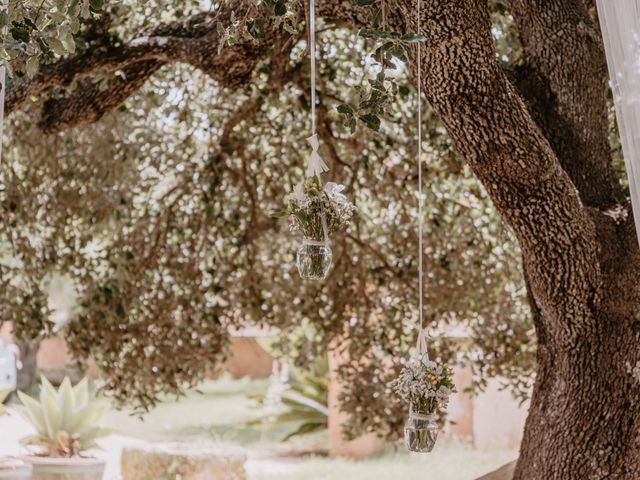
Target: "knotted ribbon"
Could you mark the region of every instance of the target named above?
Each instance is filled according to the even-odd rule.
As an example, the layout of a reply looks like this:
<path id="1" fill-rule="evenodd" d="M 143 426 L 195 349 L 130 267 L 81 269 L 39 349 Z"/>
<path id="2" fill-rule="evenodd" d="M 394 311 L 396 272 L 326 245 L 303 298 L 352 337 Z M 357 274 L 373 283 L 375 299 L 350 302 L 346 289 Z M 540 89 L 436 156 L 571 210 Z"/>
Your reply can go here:
<path id="1" fill-rule="evenodd" d="M 307 140 L 311 147 L 312 151 L 308 162 L 306 174 L 307 178 L 311 178 L 315 176 L 319 178 L 322 173 L 329 171 L 329 169 L 318 153 L 319 143 L 317 135 L 315 133 L 311 136 Z"/>

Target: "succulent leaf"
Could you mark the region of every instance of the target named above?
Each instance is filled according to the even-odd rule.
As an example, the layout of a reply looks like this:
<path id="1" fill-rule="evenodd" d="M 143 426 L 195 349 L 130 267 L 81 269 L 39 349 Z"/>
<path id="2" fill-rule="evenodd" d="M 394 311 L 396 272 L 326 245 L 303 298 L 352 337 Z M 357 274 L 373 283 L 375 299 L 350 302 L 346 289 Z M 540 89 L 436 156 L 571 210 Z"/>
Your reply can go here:
<path id="1" fill-rule="evenodd" d="M 4 400 L 9 396 L 10 390 L 0 390 L 0 416 L 2 416 L 6 414 L 6 409 L 5 409 L 3 404 Z"/>
<path id="2" fill-rule="evenodd" d="M 26 443 L 43 448 L 45 454 L 52 456 L 70 457 L 78 454 L 82 451 L 96 446 L 96 440 L 110 433 L 110 431 L 99 427 L 98 424 L 109 409 L 109 403 L 103 400 L 99 400 L 91 396 L 86 378 L 74 387 L 68 378 L 64 379 L 58 391 L 43 377 L 41 387 L 39 401 L 21 392 L 17 392 L 23 405 L 18 407 L 18 411 L 36 428 L 39 435 L 25 439 Z"/>

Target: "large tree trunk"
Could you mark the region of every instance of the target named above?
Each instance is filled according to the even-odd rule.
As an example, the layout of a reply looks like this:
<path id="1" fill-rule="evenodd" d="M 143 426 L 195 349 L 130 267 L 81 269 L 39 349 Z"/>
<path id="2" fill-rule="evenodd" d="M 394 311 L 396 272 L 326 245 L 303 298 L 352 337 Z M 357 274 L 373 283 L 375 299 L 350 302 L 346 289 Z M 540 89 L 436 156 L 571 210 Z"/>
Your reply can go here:
<path id="1" fill-rule="evenodd" d="M 595 221 L 599 234 L 599 263 L 602 273 L 602 283 L 598 291 L 598 302 L 593 307 L 593 324 L 567 349 L 546 336 L 546 325 L 551 319 L 541 317 L 536 320 L 539 341 L 537 377 L 515 479 L 640 479 L 640 405 L 638 401 L 640 378 L 638 347 L 640 324 L 637 319 L 637 312 L 640 302 L 637 286 L 638 250 L 632 223 L 627 220 L 619 226 L 604 216 Z"/>
<path id="2" fill-rule="evenodd" d="M 536 78 L 545 80 L 556 108 L 536 119 L 496 63 L 487 9 L 483 0 L 453 1 L 423 1 L 422 31 L 428 39 L 419 61 L 428 66 L 422 87 L 435 110 L 439 113 L 458 149 L 482 181 L 505 220 L 512 226 L 522 248 L 524 266 L 534 314 L 539 346 L 539 368 L 515 479 L 640 479 L 640 370 L 638 340 L 640 323 L 635 319 L 640 300 L 637 287 L 638 247 L 628 206 L 619 217 L 608 210 L 619 196 L 607 152 L 602 149 L 607 136 L 603 123 L 605 92 L 601 87 L 599 96 L 582 91 L 589 80 L 576 79 L 577 94 L 570 95 L 569 78 L 561 79 L 542 62 Z M 552 61 L 572 63 L 575 68 L 590 61 L 580 56 L 597 49 L 591 46 L 575 53 L 579 60 L 552 55 Z M 545 127 L 562 120 L 566 139 L 556 133 L 550 143 L 535 119 Z M 604 80 L 597 75 L 592 82 L 602 85 Z M 599 62 L 592 70 L 603 71 Z M 580 149 L 568 146 L 576 141 Z"/>

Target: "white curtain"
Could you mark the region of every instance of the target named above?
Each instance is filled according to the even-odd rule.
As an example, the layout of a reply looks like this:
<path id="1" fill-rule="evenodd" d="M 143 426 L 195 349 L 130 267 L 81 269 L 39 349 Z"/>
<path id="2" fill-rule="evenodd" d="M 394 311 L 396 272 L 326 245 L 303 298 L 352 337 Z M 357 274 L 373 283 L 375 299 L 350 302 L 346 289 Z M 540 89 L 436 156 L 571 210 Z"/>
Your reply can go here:
<path id="1" fill-rule="evenodd" d="M 4 64 L 0 64 L 0 84 L 1 88 L 0 95 L 0 162 L 2 159 L 3 130 L 4 108 L 5 90 L 6 86 L 5 77 L 5 68 Z"/>
<path id="2" fill-rule="evenodd" d="M 637 233 L 640 240 L 640 0 L 597 0 L 598 11 L 603 37 L 615 107 L 629 183 L 633 210 Z"/>
<path id="3" fill-rule="evenodd" d="M 5 100 L 6 78 L 6 69 L 3 61 L 0 65 L 0 88 L 1 86 L 0 94 L 0 163 L 2 159 L 3 131 L 4 109 Z M 0 0 L 0 7 L 4 10 L 8 10 L 8 0 Z M 1 33 L 5 33 L 4 31 Z"/>

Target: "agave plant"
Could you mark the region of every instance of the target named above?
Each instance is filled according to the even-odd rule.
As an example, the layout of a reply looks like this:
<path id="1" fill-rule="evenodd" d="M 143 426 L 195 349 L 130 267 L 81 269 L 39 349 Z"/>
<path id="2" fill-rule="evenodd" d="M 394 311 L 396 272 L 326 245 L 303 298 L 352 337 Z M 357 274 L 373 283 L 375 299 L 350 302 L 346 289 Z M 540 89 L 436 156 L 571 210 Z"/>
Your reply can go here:
<path id="1" fill-rule="evenodd" d="M 329 414 L 328 403 L 328 363 L 324 359 L 315 363 L 313 372 L 299 372 L 294 379 L 289 381 L 287 386 L 280 395 L 281 406 L 276 414 L 270 413 L 264 416 L 248 422 L 249 426 L 264 423 L 269 423 L 273 425 L 288 424 L 298 424 L 298 428 L 285 436 L 281 441 L 286 441 L 295 436 L 311 433 L 328 428 L 328 418 Z M 265 400 L 265 395 L 252 397 L 264 406 Z"/>
<path id="2" fill-rule="evenodd" d="M 274 423 L 296 422 L 300 423 L 297 429 L 288 434 L 282 441 L 286 441 L 293 437 L 310 433 L 328 428 L 328 418 L 329 414 L 328 403 L 328 383 L 326 377 L 318 376 L 306 373 L 298 380 L 292 381 L 289 389 L 283 393 L 282 402 L 286 409 L 275 418 Z"/>
<path id="3" fill-rule="evenodd" d="M 108 402 L 96 399 L 90 392 L 86 377 L 74 387 L 69 379 L 65 378 L 57 391 L 46 378 L 42 377 L 39 401 L 21 392 L 17 393 L 23 405 L 18 410 L 26 420 L 36 428 L 37 434 L 22 441 L 27 444 L 40 447 L 39 455 L 58 457 L 72 457 L 77 455 L 81 452 L 96 446 L 95 440 L 106 435 L 110 432 L 97 425 L 109 409 Z"/>

